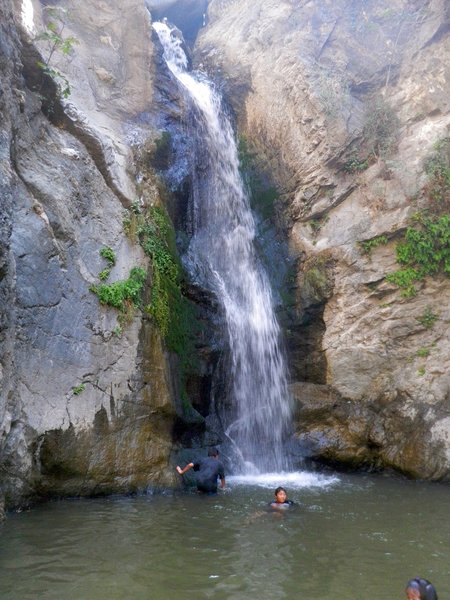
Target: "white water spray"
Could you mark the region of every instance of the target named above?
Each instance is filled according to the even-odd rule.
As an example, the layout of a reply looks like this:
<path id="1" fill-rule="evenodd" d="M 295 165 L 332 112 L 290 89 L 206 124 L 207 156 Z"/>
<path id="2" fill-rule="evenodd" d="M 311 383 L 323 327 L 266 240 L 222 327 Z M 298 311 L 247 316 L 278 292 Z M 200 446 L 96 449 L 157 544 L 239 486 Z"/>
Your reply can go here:
<path id="1" fill-rule="evenodd" d="M 169 68 L 180 83 L 184 92 L 192 101 L 196 115 L 195 127 L 199 150 L 193 175 L 192 237 L 185 262 L 192 276 L 205 287 L 214 291 L 223 306 L 227 327 L 231 357 L 230 378 L 233 411 L 227 424 L 226 432 L 239 456 L 241 470 L 282 470 L 288 467 L 283 447 L 291 417 L 291 403 L 287 387 L 286 370 L 279 344 L 280 331 L 274 314 L 270 285 L 254 251 L 255 225 L 239 170 L 238 152 L 231 125 L 222 108 L 220 97 L 202 74 L 187 72 L 187 61 L 180 38 L 164 23 L 153 24 L 164 48 L 164 55 Z"/>

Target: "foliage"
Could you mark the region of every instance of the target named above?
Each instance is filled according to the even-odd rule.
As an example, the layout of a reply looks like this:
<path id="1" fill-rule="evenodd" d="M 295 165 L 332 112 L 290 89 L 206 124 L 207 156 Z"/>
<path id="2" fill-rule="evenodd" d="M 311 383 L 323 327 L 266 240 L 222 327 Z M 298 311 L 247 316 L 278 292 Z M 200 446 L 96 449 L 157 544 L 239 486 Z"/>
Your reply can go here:
<path id="1" fill-rule="evenodd" d="M 317 235 L 322 227 L 329 221 L 329 215 L 322 215 L 324 216 L 312 218 L 309 222 L 313 235 Z"/>
<path id="2" fill-rule="evenodd" d="M 71 93 L 71 89 L 68 79 L 58 69 L 49 65 L 56 51 L 66 56 L 70 54 L 73 49 L 74 45 L 79 43 L 77 39 L 73 36 L 63 37 L 63 33 L 65 26 L 65 20 L 67 13 L 62 7 L 46 7 L 46 13 L 54 20 L 49 20 L 46 25 L 46 29 L 35 37 L 36 40 L 43 40 L 49 42 L 49 52 L 44 62 L 38 60 L 37 66 L 56 83 L 58 89 L 60 94 L 63 98 L 68 98 Z"/>
<path id="3" fill-rule="evenodd" d="M 151 258 L 153 272 L 150 302 L 145 308 L 146 312 L 152 316 L 167 345 L 168 349 L 177 353 L 180 357 L 182 369 L 186 368 L 194 353 L 193 346 L 193 326 L 195 322 L 192 306 L 183 293 L 183 274 L 176 247 L 175 238 L 175 232 L 169 216 L 162 206 L 151 206 L 143 213 L 135 203 L 124 218 L 124 226 L 126 231 L 137 239 L 147 255 Z"/>
<path id="4" fill-rule="evenodd" d="M 425 170 L 428 176 L 428 182 L 425 191 L 427 195 L 434 207 L 439 212 L 450 208 L 450 138 L 445 138 L 438 141 L 434 146 L 433 152 L 425 162 Z"/>
<path id="5" fill-rule="evenodd" d="M 417 218 L 418 226 L 408 228 L 405 235 L 405 240 L 397 245 L 396 251 L 397 255 L 397 262 L 405 266 L 405 268 L 387 275 L 386 280 L 402 288 L 404 297 L 412 297 L 417 293 L 414 283 L 423 279 L 427 276 L 442 273 L 450 277 L 450 215 L 445 214 L 438 218 L 432 218 L 422 215 Z"/>
<path id="6" fill-rule="evenodd" d="M 112 267 L 116 264 L 116 257 L 114 251 L 109 247 L 103 247 L 99 252 L 101 257 L 105 258 Z"/>
<path id="7" fill-rule="evenodd" d="M 85 389 L 85 385 L 83 384 L 79 384 L 79 385 L 72 387 L 72 394 L 76 396 L 81 394 Z"/>
<path id="8" fill-rule="evenodd" d="M 329 118 L 337 117 L 342 111 L 344 107 L 348 102 L 350 98 L 348 80 L 344 74 L 335 69 L 331 69 L 317 62 L 315 72 L 315 79 L 314 86 L 325 113 Z"/>
<path id="9" fill-rule="evenodd" d="M 423 366 L 419 367 L 419 368 L 417 372 L 419 376 L 421 376 L 425 375 L 425 368 L 426 367 Z"/>
<path id="10" fill-rule="evenodd" d="M 437 319 L 438 319 L 438 315 L 434 314 L 430 306 L 427 306 L 424 312 L 421 316 L 417 318 L 417 321 L 421 324 L 427 329 L 431 329 L 434 325 Z"/>
<path id="11" fill-rule="evenodd" d="M 129 314 L 130 309 L 139 306 L 141 298 L 141 294 L 146 278 L 146 274 L 145 270 L 139 267 L 134 267 L 130 272 L 128 279 L 114 282 L 110 284 L 102 284 L 98 286 L 93 286 L 89 289 L 98 296 L 100 303 L 116 308 L 124 314 Z"/>
<path id="12" fill-rule="evenodd" d="M 105 268 L 100 272 L 98 276 L 101 281 L 105 281 L 108 279 L 111 272 L 111 269 L 109 268 Z"/>
<path id="13" fill-rule="evenodd" d="M 359 244 L 361 248 L 364 253 L 370 256 L 373 250 L 382 245 L 388 243 L 388 238 L 384 235 L 360 242 Z"/>
<path id="14" fill-rule="evenodd" d="M 369 153 L 376 158 L 381 158 L 385 159 L 394 153 L 398 141 L 400 125 L 400 121 L 391 105 L 382 97 L 378 97 L 367 109 L 365 115 L 362 136 Z"/>
<path id="15" fill-rule="evenodd" d="M 417 356 L 423 358 L 428 357 L 430 353 L 430 349 L 425 347 L 421 347 L 423 348 L 418 349 L 416 353 Z"/>
<path id="16" fill-rule="evenodd" d="M 369 166 L 369 162 L 368 158 L 362 159 L 357 156 L 359 155 L 353 155 L 343 164 L 343 170 L 348 173 L 352 174 L 360 172 L 366 170 Z"/>

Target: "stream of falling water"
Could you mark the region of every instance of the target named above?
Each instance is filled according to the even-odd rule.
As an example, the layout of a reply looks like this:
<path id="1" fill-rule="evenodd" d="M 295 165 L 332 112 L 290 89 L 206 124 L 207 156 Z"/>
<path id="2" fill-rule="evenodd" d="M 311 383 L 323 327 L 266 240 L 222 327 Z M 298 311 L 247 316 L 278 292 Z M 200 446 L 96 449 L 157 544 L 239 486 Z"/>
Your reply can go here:
<path id="1" fill-rule="evenodd" d="M 287 384 L 286 369 L 279 342 L 280 330 L 274 313 L 270 284 L 254 250 L 255 224 L 239 169 L 238 151 L 230 121 L 223 109 L 220 96 L 202 73 L 187 71 L 187 59 L 182 47 L 182 42 L 166 23 L 157 22 L 153 25 L 163 46 L 165 59 L 170 70 L 179 82 L 182 92 L 191 102 L 195 115 L 195 126 L 191 136 L 197 136 L 200 151 L 193 172 L 192 238 L 185 259 L 185 263 L 193 278 L 206 288 L 214 291 L 223 307 L 231 356 L 230 378 L 233 410 L 225 430 L 236 451 L 240 470 L 280 471 L 288 468 L 283 446 L 291 419 L 291 405 Z"/>

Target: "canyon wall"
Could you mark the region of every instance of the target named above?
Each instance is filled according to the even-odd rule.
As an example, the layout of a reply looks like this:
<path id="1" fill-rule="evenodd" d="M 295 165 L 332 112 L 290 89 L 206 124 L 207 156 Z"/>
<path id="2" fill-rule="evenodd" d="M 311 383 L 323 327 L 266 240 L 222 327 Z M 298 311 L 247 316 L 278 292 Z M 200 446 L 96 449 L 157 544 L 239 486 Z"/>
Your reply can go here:
<path id="1" fill-rule="evenodd" d="M 223 395 L 221 321 L 214 298 L 185 281 L 184 292 L 196 307 L 199 326 L 197 366 L 180 390 L 179 359 L 167 350 L 151 313 L 154 265 L 129 229 L 136 211 L 165 203 L 178 229 L 185 230 L 189 183 L 189 140 L 183 130 L 183 105 L 151 34 L 150 17 L 142 0 L 102 2 L 64 0 L 52 8 L 38 2 L 0 0 L 0 306 L 0 511 L 40 497 L 126 492 L 176 484 L 170 459 L 175 448 L 203 445 L 204 418 L 214 421 L 208 398 Z M 394 469 L 415 477 L 446 481 L 450 472 L 449 364 L 450 279 L 441 270 L 416 282 L 417 295 L 406 295 L 385 276 L 397 270 L 396 247 L 409 227 L 423 227 L 425 210 L 434 222 L 449 213 L 449 185 L 433 179 L 433 164 L 449 164 L 450 95 L 449 91 L 450 9 L 443 0 L 337 1 L 211 0 L 206 19 L 195 13 L 201 28 L 192 59 L 217 80 L 235 117 L 237 130 L 273 206 L 261 212 L 258 244 L 275 267 L 271 275 L 288 353 L 295 406 L 295 436 L 302 455 L 338 466 Z M 101 304 L 95 291 L 102 282 L 124 282 L 137 266 L 147 273 L 142 302 L 123 311 Z M 177 14 L 177 3 L 148 0 L 155 13 L 166 5 Z M 113 251 L 112 263 L 99 253 L 107 248 Z M 166 189 L 154 171 L 166 174 Z M 55 35 L 68 45 L 55 45 Z"/>
<path id="2" fill-rule="evenodd" d="M 308 455 L 333 464 L 373 468 L 391 467 L 414 477 L 446 479 L 450 478 L 449 309 L 450 280 L 443 270 L 416 283 L 416 295 L 405 293 L 384 277 L 400 268 L 396 261 L 396 246 L 409 226 L 421 230 L 416 214 L 428 215 L 434 223 L 449 211 L 449 185 L 444 183 L 436 192 L 436 172 L 430 164 L 441 164 L 448 177 L 450 118 L 450 6 L 443 0 L 351 1 L 265 0 L 211 0 L 207 27 L 199 33 L 195 61 L 219 79 L 236 117 L 238 129 L 258 159 L 260 169 L 274 179 L 279 193 L 275 207 L 280 237 L 287 237 L 296 266 L 293 285 L 294 305 L 286 325 L 294 397 L 297 405 L 296 436 Z"/>
<path id="3" fill-rule="evenodd" d="M 149 173 L 143 184 L 132 157 L 137 146 L 157 131 L 157 119 L 151 111 L 156 86 L 154 56 L 149 15 L 142 2 L 72 2 L 61 2 L 50 10 L 40 3 L 0 1 L 1 44 L 0 69 L 1 157 L 0 301 L 2 306 L 0 328 L 0 501 L 10 508 L 40 497 L 126 492 L 175 483 L 169 464 L 179 388 L 160 336 L 148 314 L 128 304 L 127 314 L 101 303 L 92 289 L 101 284 L 100 272 L 108 283 L 127 280 L 132 269 L 140 266 L 148 273 L 146 287 L 150 290 L 151 266 L 140 245 L 125 235 L 124 218 L 129 207 L 160 202 L 160 191 Z M 113 251 L 109 263 L 99 252 L 107 247 Z M 60 44 L 68 40 L 65 50 Z"/>

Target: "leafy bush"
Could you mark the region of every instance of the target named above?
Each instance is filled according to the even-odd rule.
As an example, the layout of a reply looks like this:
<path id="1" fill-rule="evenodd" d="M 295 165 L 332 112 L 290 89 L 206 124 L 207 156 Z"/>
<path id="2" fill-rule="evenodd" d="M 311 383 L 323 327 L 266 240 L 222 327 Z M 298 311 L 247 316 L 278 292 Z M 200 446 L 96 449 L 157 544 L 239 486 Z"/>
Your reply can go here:
<path id="1" fill-rule="evenodd" d="M 60 52 L 64 55 L 70 54 L 75 44 L 79 43 L 75 36 L 63 37 L 63 33 L 65 26 L 65 20 L 67 16 L 67 12 L 64 8 L 51 6 L 46 6 L 45 10 L 52 20 L 49 20 L 46 25 L 46 29 L 37 35 L 35 39 L 49 42 L 49 52 L 44 62 L 38 60 L 37 66 L 48 76 L 55 82 L 60 95 L 64 98 L 68 98 L 71 93 L 71 89 L 68 79 L 55 67 L 49 66 L 55 52 Z"/>
<path id="2" fill-rule="evenodd" d="M 422 316 L 417 318 L 417 321 L 423 325 L 426 329 L 431 329 L 434 325 L 437 319 L 438 319 L 438 315 L 434 314 L 430 306 L 427 306 Z"/>
<path id="3" fill-rule="evenodd" d="M 141 294 L 146 278 L 146 274 L 145 270 L 139 267 L 134 267 L 131 271 L 128 279 L 114 282 L 110 284 L 102 284 L 98 286 L 93 286 L 89 289 L 98 296 L 100 303 L 113 307 L 119 310 L 123 313 L 127 313 L 130 307 L 135 307 L 139 306 L 141 298 Z"/>
<path id="4" fill-rule="evenodd" d="M 357 155 L 353 155 L 345 162 L 343 166 L 343 170 L 348 173 L 352 174 L 364 171 L 369 167 L 369 158 L 361 159 Z"/>
<path id="5" fill-rule="evenodd" d="M 72 394 L 76 396 L 81 394 L 85 389 L 85 385 L 83 384 L 79 384 L 79 385 L 72 387 Z"/>
<path id="6" fill-rule="evenodd" d="M 106 259 L 111 266 L 114 266 L 116 262 L 116 257 L 114 251 L 109 247 L 103 247 L 100 251 L 100 256 L 101 256 Z"/>
<path id="7" fill-rule="evenodd" d="M 411 297 L 417 293 L 414 283 L 423 279 L 427 276 L 442 273 L 450 277 L 450 215 L 445 214 L 438 218 L 432 218 L 421 215 L 417 218 L 418 228 L 411 227 L 406 230 L 405 241 L 398 244 L 396 250 L 398 263 L 404 265 L 405 268 L 386 276 L 386 280 L 402 288 L 404 297 Z"/>
<path id="8" fill-rule="evenodd" d="M 111 269 L 109 268 L 105 268 L 100 272 L 98 276 L 101 281 L 105 281 L 108 279 L 111 272 Z"/>
<path id="9" fill-rule="evenodd" d="M 362 136 L 369 153 L 377 158 L 386 158 L 393 154 L 396 148 L 399 136 L 400 122 L 393 108 L 383 97 L 379 97 L 367 108 L 364 121 Z"/>
<path id="10" fill-rule="evenodd" d="M 428 176 L 428 182 L 425 188 L 425 192 L 437 212 L 450 209 L 450 138 L 445 138 L 435 144 L 433 152 L 425 162 L 425 170 Z"/>
<path id="11" fill-rule="evenodd" d="M 372 251 L 379 246 L 388 243 L 388 238 L 384 235 L 360 242 L 359 244 L 361 248 L 364 253 L 370 256 Z"/>

